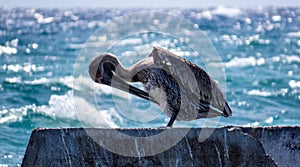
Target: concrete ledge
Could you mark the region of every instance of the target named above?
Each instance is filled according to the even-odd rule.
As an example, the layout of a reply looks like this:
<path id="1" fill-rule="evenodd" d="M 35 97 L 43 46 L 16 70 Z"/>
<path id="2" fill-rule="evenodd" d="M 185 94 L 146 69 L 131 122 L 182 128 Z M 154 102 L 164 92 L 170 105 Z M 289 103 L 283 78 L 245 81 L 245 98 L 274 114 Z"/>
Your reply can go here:
<path id="1" fill-rule="evenodd" d="M 209 128 L 199 128 L 187 129 L 181 128 L 159 129 L 98 129 L 92 128 L 88 129 L 78 128 L 54 129 L 36 129 L 32 132 L 23 161 L 22 166 L 115 166 L 272 166 L 297 166 L 299 163 L 300 138 L 299 136 L 300 132 L 299 127 L 244 128 L 230 127 L 216 128 L 210 136 L 202 142 L 199 136 L 203 136 L 203 132 L 213 130 Z M 143 138 L 158 135 L 165 131 L 169 132 L 170 136 L 164 136 L 160 140 L 160 144 L 171 140 L 177 137 L 176 134 L 181 134 L 185 131 L 188 132 L 177 144 L 162 152 L 153 155 L 147 156 L 146 152 L 148 147 L 132 147 L 131 141 L 137 145 L 136 141 L 125 140 L 122 134 Z M 137 152 L 139 156 L 131 157 L 109 151 L 98 143 L 109 143 L 116 148 L 125 151 Z M 151 148 L 155 147 L 159 143 L 152 143 Z M 117 131 L 122 133 L 114 133 Z"/>
<path id="2" fill-rule="evenodd" d="M 270 155 L 275 161 L 278 165 L 278 166 L 291 167 L 295 166 L 299 166 L 300 162 L 300 127 L 298 126 L 286 126 L 282 127 L 267 127 L 245 128 L 241 128 L 243 132 L 249 134 L 254 137 L 261 142 L 264 148 L 266 153 Z"/>

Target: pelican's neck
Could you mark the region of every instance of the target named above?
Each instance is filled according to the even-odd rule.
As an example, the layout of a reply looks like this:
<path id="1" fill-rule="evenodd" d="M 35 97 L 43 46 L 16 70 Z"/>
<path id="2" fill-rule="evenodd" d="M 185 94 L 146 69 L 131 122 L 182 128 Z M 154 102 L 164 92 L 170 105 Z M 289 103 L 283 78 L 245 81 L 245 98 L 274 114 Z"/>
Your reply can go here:
<path id="1" fill-rule="evenodd" d="M 117 67 L 116 68 L 116 73 L 119 77 L 128 82 L 131 82 L 134 75 L 138 73 L 140 71 L 153 65 L 153 59 L 152 57 L 148 57 L 148 58 L 143 59 L 138 62 L 129 68 L 124 67 L 121 63 L 118 63 Z"/>
<path id="2" fill-rule="evenodd" d="M 121 63 L 119 63 L 116 68 L 116 75 L 117 75 L 124 80 L 128 82 L 130 82 L 134 74 L 134 72 L 132 72 L 132 68 L 128 68 L 124 67 Z"/>

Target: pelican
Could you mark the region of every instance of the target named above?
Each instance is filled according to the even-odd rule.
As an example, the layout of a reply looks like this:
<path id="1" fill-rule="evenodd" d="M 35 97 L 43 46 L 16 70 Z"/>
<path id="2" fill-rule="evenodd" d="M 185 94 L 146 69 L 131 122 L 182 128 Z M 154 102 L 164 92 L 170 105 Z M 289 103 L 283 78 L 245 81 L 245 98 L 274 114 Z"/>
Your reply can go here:
<path id="1" fill-rule="evenodd" d="M 153 47 L 152 51 L 147 58 L 141 60 L 129 68 L 125 68 L 113 54 L 107 53 L 102 54 L 96 57 L 90 62 L 89 69 L 89 75 L 94 82 L 107 85 L 116 88 L 157 104 L 160 108 L 170 119 L 166 127 L 171 127 L 175 120 L 180 120 L 189 121 L 201 118 L 209 118 L 219 116 L 227 117 L 232 115 L 232 111 L 217 83 L 200 67 L 160 47 Z M 141 82 L 145 89 L 145 91 L 131 85 L 127 82 Z"/>

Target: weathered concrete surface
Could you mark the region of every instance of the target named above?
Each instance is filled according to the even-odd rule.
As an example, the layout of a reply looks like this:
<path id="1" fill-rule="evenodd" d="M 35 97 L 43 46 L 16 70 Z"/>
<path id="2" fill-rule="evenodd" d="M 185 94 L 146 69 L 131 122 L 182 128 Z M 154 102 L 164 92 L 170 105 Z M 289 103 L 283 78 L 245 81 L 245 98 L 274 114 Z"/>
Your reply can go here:
<path id="1" fill-rule="evenodd" d="M 278 165 L 278 166 L 289 167 L 299 166 L 300 162 L 300 127 L 258 127 L 256 128 L 241 128 L 243 132 L 247 133 L 259 140 L 262 144 L 267 154 L 269 154 L 275 161 Z"/>
<path id="2" fill-rule="evenodd" d="M 277 139 L 268 132 L 259 132 L 264 128 L 255 130 L 243 128 L 232 128 L 226 127 L 215 129 L 208 139 L 203 142 L 199 142 L 199 136 L 203 136 L 203 129 L 197 128 L 191 129 L 185 137 L 172 147 L 160 153 L 150 156 L 130 157 L 111 152 L 102 147 L 97 143 L 105 143 L 104 139 L 108 140 L 113 138 L 122 141 L 122 142 L 112 143 L 114 146 L 126 151 L 140 151 L 140 155 L 145 155 L 145 148 L 129 148 L 131 141 L 125 141 L 130 144 L 121 144 L 123 141 L 122 135 L 110 135 L 116 130 L 110 129 L 84 129 L 80 128 L 68 129 L 35 129 L 32 133 L 23 161 L 22 166 L 56 166 L 148 166 L 269 166 L 277 166 L 270 156 L 268 156 L 259 140 L 267 144 L 269 139 L 274 146 L 265 146 L 265 148 L 270 148 L 269 151 L 279 144 L 275 144 Z M 128 135 L 144 137 L 162 133 L 166 129 L 120 129 L 118 130 Z M 186 129 L 180 128 L 171 128 L 166 130 L 174 134 L 161 140 L 162 143 L 169 140 Z M 294 149 L 293 141 L 284 145 Z M 298 132 L 293 137 L 298 139 Z M 281 136 L 288 133 L 280 132 Z M 284 161 L 289 161 L 286 155 Z M 251 135 L 243 132 L 251 132 Z M 278 134 L 275 130 L 272 134 Z M 279 138 L 284 140 L 284 136 Z M 153 143 L 154 148 L 157 143 Z M 299 151 L 299 147 L 295 148 Z M 259 139 L 250 136 L 252 135 Z"/>

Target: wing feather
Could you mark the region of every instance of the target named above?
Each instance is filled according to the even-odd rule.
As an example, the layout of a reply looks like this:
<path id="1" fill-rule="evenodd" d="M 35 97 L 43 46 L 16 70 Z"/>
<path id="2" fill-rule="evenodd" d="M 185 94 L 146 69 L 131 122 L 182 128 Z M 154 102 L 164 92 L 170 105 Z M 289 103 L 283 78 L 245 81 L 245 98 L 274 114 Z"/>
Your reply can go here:
<path id="1" fill-rule="evenodd" d="M 180 86 L 183 90 L 188 96 L 193 98 L 197 98 L 201 101 L 203 101 L 212 105 L 216 108 L 220 109 L 222 111 L 224 107 L 225 99 L 223 94 L 219 88 L 216 82 L 200 67 L 162 48 L 158 47 L 155 47 L 149 57 L 153 57 L 154 64 L 161 68 L 174 77 Z"/>

